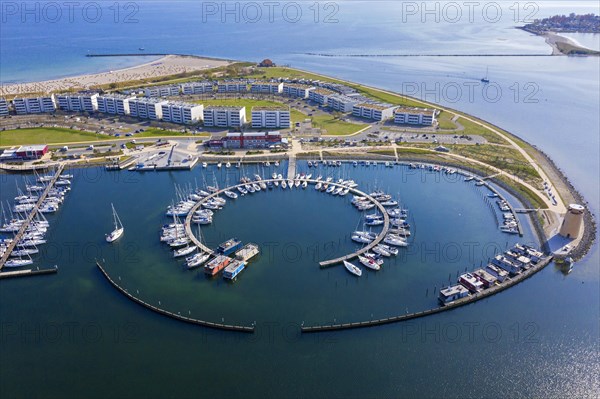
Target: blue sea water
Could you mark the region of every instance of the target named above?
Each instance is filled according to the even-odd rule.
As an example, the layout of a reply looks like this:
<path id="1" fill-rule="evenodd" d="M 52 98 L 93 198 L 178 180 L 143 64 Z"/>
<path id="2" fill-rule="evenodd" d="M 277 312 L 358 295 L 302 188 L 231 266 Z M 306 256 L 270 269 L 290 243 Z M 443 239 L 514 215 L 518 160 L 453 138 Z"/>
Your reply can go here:
<path id="1" fill-rule="evenodd" d="M 136 226 L 108 257 L 119 260 L 112 271 L 153 292 L 165 292 L 174 307 L 184 309 L 189 296 L 193 312 L 206 312 L 218 320 L 220 307 L 211 306 L 215 301 L 234 310 L 236 321 L 250 321 L 252 315 L 274 312 L 272 330 L 262 324 L 257 338 L 242 338 L 175 323 L 146 312 L 117 295 L 100 277 L 90 262 L 95 246 L 61 263 L 61 273 L 48 278 L 1 282 L 0 309 L 4 331 L 1 358 L 2 391 L 9 396 L 117 396 L 257 396 L 286 397 L 322 396 L 517 397 L 595 397 L 600 391 L 598 377 L 599 257 L 597 244 L 567 277 L 552 265 L 519 286 L 469 307 L 412 323 L 307 337 L 285 330 L 285 321 L 324 321 L 394 309 L 394 304 L 425 306 L 423 268 L 409 268 L 402 263 L 379 279 L 362 280 L 352 291 L 342 270 L 323 271 L 281 267 L 286 259 L 245 271 L 236 286 L 205 287 L 202 279 L 195 286 L 187 274 L 167 268 L 174 266 L 163 249 L 152 247 L 141 253 L 136 270 L 125 267 L 137 233 L 155 247 L 155 225 L 172 193 L 172 182 L 193 181 L 194 172 L 138 176 L 134 183 L 102 174 L 99 179 L 81 178 L 54 224 L 53 237 L 61 244 L 100 241 L 105 228 L 106 202 L 114 198 L 118 209 L 141 203 L 130 216 Z M 373 1 L 338 1 L 335 15 L 320 2 L 317 23 L 312 2 L 299 2 L 303 16 L 295 23 L 291 8 L 270 23 L 265 14 L 254 24 L 249 14 L 207 14 L 207 2 L 136 2 L 137 8 L 126 9 L 123 2 L 117 20 L 109 3 L 101 3 L 103 16 L 97 23 L 76 13 L 73 21 L 50 22 L 51 16 L 7 15 L 7 2 L 2 2 L 0 32 L 0 82 L 32 81 L 114 69 L 140 62 L 139 58 L 85 58 L 86 52 L 157 52 L 184 53 L 257 61 L 267 57 L 277 62 L 416 96 L 482 117 L 545 150 L 584 195 L 596 216 L 599 212 L 600 62 L 599 58 L 545 57 L 317 57 L 304 53 L 359 54 L 550 54 L 550 49 L 542 39 L 513 28 L 530 11 L 537 18 L 557 14 L 600 12 L 597 2 L 536 2 L 531 10 L 521 2 L 519 18 L 514 18 L 513 2 L 500 2 L 503 18 L 491 23 L 493 15 L 477 13 L 472 23 L 465 17 L 453 24 L 451 12 L 424 15 L 423 9 L 409 11 L 407 2 Z M 273 199 L 279 209 L 313 203 L 303 214 L 290 216 L 290 222 L 260 235 L 271 240 L 301 217 L 333 209 L 314 230 L 290 232 L 295 241 L 313 233 L 318 242 L 338 218 L 345 228 L 353 228 L 358 220 L 352 211 L 308 192 L 298 194 L 278 193 Z M 474 192 L 458 190 L 459 184 L 440 187 L 440 197 L 422 188 L 434 216 L 455 224 L 457 213 L 478 215 L 471 226 L 454 226 L 468 237 L 474 226 L 490 217 L 486 208 L 468 208 Z M 207 237 L 217 242 L 240 217 L 252 223 L 275 223 L 285 212 L 261 217 L 269 208 L 257 195 L 239 208 L 233 206 L 222 214 L 224 223 L 207 230 Z M 101 326 L 104 338 L 89 343 L 79 329 L 75 339 L 35 340 L 35 328 L 72 322 Z M 2 199 L 11 198 L 14 180 L 5 176 L 2 181 Z M 420 208 L 418 190 L 406 189 L 410 207 Z M 487 89 L 477 83 L 487 73 L 494 84 Z M 73 219 L 88 227 L 81 232 L 73 227 Z M 245 227 L 239 230 L 247 240 L 252 229 Z M 245 205 L 252 207 L 252 215 L 244 216 Z M 232 295 L 223 295 L 221 288 L 231 288 Z M 448 279 L 445 269 L 435 278 Z M 44 384 L 29 384 L 31 376 Z M 482 227 L 482 235 L 493 234 Z"/>

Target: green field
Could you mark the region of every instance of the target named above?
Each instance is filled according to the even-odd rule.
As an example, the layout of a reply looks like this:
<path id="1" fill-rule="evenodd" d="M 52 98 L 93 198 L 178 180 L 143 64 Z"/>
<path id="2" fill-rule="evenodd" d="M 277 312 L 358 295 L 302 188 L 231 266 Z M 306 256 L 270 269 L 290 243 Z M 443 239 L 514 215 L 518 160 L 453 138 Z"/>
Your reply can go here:
<path id="1" fill-rule="evenodd" d="M 29 128 L 27 129 L 21 129 L 0 131 L 0 146 L 3 147 L 21 145 L 46 144 L 80 142 L 106 140 L 111 137 L 94 133 L 74 130 L 63 128 Z"/>

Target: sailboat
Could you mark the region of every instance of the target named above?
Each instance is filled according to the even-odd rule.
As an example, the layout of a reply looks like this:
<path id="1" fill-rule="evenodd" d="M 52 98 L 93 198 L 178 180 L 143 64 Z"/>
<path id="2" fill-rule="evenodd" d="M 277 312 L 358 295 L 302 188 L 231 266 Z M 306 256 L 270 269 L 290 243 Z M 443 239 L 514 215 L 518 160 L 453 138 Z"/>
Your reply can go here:
<path id="1" fill-rule="evenodd" d="M 115 229 L 110 233 L 106 235 L 106 241 L 110 243 L 114 242 L 122 236 L 124 232 L 124 229 L 119 217 L 115 209 L 113 204 L 111 203 L 112 210 L 113 214 L 114 224 Z"/>
<path id="2" fill-rule="evenodd" d="M 489 83 L 490 81 L 488 77 L 488 69 L 486 66 L 486 73 L 485 77 L 481 78 L 481 82 L 485 83 Z"/>
<path id="3" fill-rule="evenodd" d="M 351 273 L 355 275 L 360 277 L 362 275 L 362 271 L 360 268 L 353 264 L 345 260 L 344 259 L 343 263 L 346 269 Z"/>

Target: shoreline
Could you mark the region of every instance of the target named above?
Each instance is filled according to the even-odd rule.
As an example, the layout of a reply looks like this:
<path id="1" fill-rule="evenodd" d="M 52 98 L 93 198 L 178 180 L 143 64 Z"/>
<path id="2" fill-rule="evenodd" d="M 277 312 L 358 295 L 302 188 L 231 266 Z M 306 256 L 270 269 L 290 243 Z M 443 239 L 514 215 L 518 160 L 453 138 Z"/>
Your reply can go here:
<path id="1" fill-rule="evenodd" d="M 587 205 L 587 201 L 583 197 L 573 186 L 569 180 L 547 155 L 535 146 L 520 137 L 484 120 L 454 109 L 435 104 L 388 90 L 353 82 L 340 78 L 295 68 L 288 68 L 286 69 L 312 75 L 355 87 L 359 88 L 374 90 L 382 93 L 396 96 L 400 99 L 405 99 L 413 101 L 428 107 L 434 107 L 460 116 L 480 125 L 484 126 L 491 131 L 503 137 L 516 148 L 520 150 L 524 155 L 527 154 L 526 159 L 540 172 L 540 176 L 551 183 L 554 189 L 559 195 L 563 204 L 568 204 L 574 202 Z M 592 214 L 590 209 L 586 206 L 585 227 L 581 244 L 578 248 L 578 256 L 583 257 L 592 246 L 595 241 L 596 231 L 596 223 L 594 214 Z M 522 148 L 514 140 L 520 141 L 526 144 L 529 148 Z M 560 182 L 560 191 L 557 187 Z M 549 212 L 555 212 L 551 208 Z M 529 155 L 527 150 L 532 151 Z M 548 173 L 544 170 L 547 169 Z"/>
<path id="2" fill-rule="evenodd" d="M 92 87 L 115 83 L 120 83 L 135 80 L 149 79 L 191 72 L 197 72 L 224 66 L 230 65 L 233 61 L 189 55 L 167 55 L 153 60 L 129 67 L 90 74 L 85 74 L 41 81 L 4 84 L 0 86 L 0 96 L 16 96 L 37 93 L 45 93 L 75 90 L 85 90 Z"/>
<path id="3" fill-rule="evenodd" d="M 539 32 L 528 29 L 525 27 L 516 27 L 518 29 L 543 38 L 547 44 L 551 47 L 552 51 L 551 56 L 561 56 L 565 55 L 570 56 L 600 56 L 600 51 L 586 47 L 574 40 L 557 32 L 548 31 L 544 32 Z M 575 34 L 579 32 L 571 32 Z"/>

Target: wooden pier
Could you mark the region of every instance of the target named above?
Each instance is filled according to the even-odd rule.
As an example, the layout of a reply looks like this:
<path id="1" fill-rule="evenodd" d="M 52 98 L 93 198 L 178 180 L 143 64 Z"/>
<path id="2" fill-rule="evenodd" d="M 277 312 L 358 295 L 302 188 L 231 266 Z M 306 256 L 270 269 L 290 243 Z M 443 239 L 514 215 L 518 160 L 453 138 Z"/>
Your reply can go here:
<path id="1" fill-rule="evenodd" d="M 384 217 L 384 222 L 382 230 L 375 240 L 368 245 L 352 253 L 338 258 L 322 261 L 319 263 L 321 267 L 326 267 L 341 263 L 345 260 L 353 259 L 368 251 L 380 243 L 385 237 L 389 229 L 390 223 L 390 219 L 384 206 L 368 194 L 354 188 L 349 188 L 349 192 L 358 196 L 366 197 L 370 201 L 375 204 Z M 241 183 L 220 190 L 206 197 L 199 201 L 192 207 L 185 220 L 185 228 L 187 237 L 202 251 L 214 255 L 214 251 L 202 243 L 193 233 L 191 224 L 193 216 L 198 209 L 206 202 L 213 198 L 221 195 L 225 191 L 235 191 L 239 187 L 243 187 L 246 183 Z M 346 188 L 348 187 L 330 181 L 329 185 Z M 279 179 L 262 179 L 263 183 L 279 181 Z M 320 181 L 313 179 L 304 179 L 311 184 L 316 184 Z"/>
<path id="2" fill-rule="evenodd" d="M 417 312 L 403 314 L 380 319 L 376 319 L 356 322 L 301 327 L 301 332 L 305 333 L 309 333 L 350 329 L 368 327 L 410 320 L 435 314 L 453 309 L 470 304 L 503 291 L 530 277 L 541 270 L 551 262 L 553 256 L 548 256 L 535 265 L 515 276 L 508 278 L 503 282 L 477 293 L 442 306 Z"/>
<path id="3" fill-rule="evenodd" d="M 46 188 L 40 196 L 37 202 L 34 207 L 30 212 L 27 218 L 18 231 L 13 240 L 9 245 L 6 250 L 4 254 L 0 259 L 0 271 L 3 268 L 11 253 L 14 249 L 25 233 L 30 224 L 33 219 L 37 214 L 41 205 L 46 198 L 50 190 L 51 190 L 58 179 L 64 168 L 64 164 L 59 164 L 58 168 L 55 174 L 52 179 L 48 184 Z"/>
<path id="4" fill-rule="evenodd" d="M 189 317 L 163 309 L 148 303 L 143 300 L 136 297 L 128 292 L 128 290 L 122 287 L 113 280 L 98 261 L 95 262 L 101 272 L 111 285 L 128 298 L 134 302 L 162 315 L 181 321 L 188 323 L 217 329 L 250 333 L 254 333 L 254 326 L 245 326 L 225 324 L 211 322 Z"/>
<path id="5" fill-rule="evenodd" d="M 292 154 L 290 154 L 288 164 L 288 168 L 287 179 L 295 179 L 296 171 L 296 156 Z"/>

